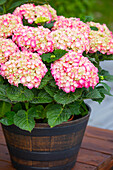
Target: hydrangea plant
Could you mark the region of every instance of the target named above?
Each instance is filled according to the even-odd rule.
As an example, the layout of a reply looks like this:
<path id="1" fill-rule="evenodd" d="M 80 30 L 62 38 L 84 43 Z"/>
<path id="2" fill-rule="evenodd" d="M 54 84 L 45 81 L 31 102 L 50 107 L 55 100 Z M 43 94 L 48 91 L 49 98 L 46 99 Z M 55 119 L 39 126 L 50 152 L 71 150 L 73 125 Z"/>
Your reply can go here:
<path id="1" fill-rule="evenodd" d="M 28 3 L 20 6 L 15 9 L 13 13 L 4 14 L 0 16 L 0 122 L 6 125 L 11 125 L 13 124 L 24 130 L 31 131 L 35 127 L 35 123 L 46 122 L 52 127 L 62 123 L 71 119 L 76 119 L 88 114 L 88 108 L 83 100 L 87 99 L 91 99 L 100 103 L 102 102 L 106 95 L 112 95 L 110 92 L 110 88 L 104 81 L 113 81 L 113 76 L 109 74 L 110 73 L 100 67 L 100 61 L 109 60 L 113 60 L 113 34 L 104 23 L 103 25 L 90 21 L 84 22 L 77 18 L 66 18 L 63 16 L 57 16 L 56 11 L 49 4 L 41 5 L 36 5 Z"/>

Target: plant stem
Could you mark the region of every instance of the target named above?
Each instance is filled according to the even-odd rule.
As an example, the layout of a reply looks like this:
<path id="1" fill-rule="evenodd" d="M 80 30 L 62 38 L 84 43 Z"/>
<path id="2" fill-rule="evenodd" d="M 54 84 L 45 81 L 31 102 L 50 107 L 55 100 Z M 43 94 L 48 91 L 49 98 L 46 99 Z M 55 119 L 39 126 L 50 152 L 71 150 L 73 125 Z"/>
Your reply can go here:
<path id="1" fill-rule="evenodd" d="M 26 110 L 30 109 L 29 108 L 29 102 L 26 102 L 25 105 Z"/>
<path id="2" fill-rule="evenodd" d="M 5 15 L 6 12 L 6 8 L 4 3 L 3 5 L 3 12 Z"/>

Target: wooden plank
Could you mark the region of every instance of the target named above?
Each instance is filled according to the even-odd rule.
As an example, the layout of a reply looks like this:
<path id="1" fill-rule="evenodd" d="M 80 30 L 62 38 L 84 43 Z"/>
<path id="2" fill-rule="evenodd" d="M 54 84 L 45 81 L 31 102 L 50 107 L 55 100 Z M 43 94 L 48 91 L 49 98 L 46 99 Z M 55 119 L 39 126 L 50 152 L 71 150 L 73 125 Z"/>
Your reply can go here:
<path id="1" fill-rule="evenodd" d="M 11 163 L 3 161 L 0 161 L 0 169 L 3 170 L 14 170 L 16 169 L 12 167 Z"/>
<path id="2" fill-rule="evenodd" d="M 97 170 L 97 167 L 90 165 L 76 162 L 76 163 L 73 169 L 71 170 Z"/>
<path id="3" fill-rule="evenodd" d="M 0 144 L 5 145 L 6 145 L 5 139 L 2 131 L 0 129 Z"/>
<path id="4" fill-rule="evenodd" d="M 77 162 L 86 164 L 91 165 L 98 167 L 98 169 L 101 169 L 101 167 L 106 168 L 106 166 L 110 164 L 112 160 L 112 159 L 111 155 L 109 155 L 93 151 L 85 149 L 83 149 L 81 148 L 78 155 Z"/>
<path id="5" fill-rule="evenodd" d="M 5 161 L 10 162 L 10 158 L 8 150 L 6 146 L 2 145 L 0 145 L 0 161 Z"/>
<path id="6" fill-rule="evenodd" d="M 94 137 L 95 138 L 107 140 L 113 141 L 113 131 L 112 130 L 102 129 L 94 127 L 89 126 L 86 128 L 85 135 L 85 136 Z"/>
<path id="7" fill-rule="evenodd" d="M 107 154 L 109 154 L 113 155 L 113 142 L 99 139 L 86 136 L 84 136 L 83 141 L 81 147 L 82 148 L 83 148 L 99 152 Z"/>

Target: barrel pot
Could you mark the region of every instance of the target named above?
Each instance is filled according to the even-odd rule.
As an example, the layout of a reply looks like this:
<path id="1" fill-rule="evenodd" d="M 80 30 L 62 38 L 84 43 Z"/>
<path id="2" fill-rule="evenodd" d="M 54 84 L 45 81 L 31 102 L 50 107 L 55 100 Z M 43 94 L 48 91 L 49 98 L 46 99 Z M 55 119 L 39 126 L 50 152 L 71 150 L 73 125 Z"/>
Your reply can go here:
<path id="1" fill-rule="evenodd" d="M 44 123 L 38 123 L 32 131 L 31 133 L 20 129 L 14 125 L 8 126 L 2 125 L 3 131 L 5 136 L 11 159 L 13 166 L 18 170 L 71 170 L 74 165 L 76 161 L 77 156 L 83 137 L 86 126 L 88 121 L 89 115 L 88 113 L 85 117 L 75 120 L 66 122 L 52 128 L 50 128 L 48 124 Z M 89 109 L 89 113 L 90 113 L 90 107 Z"/>

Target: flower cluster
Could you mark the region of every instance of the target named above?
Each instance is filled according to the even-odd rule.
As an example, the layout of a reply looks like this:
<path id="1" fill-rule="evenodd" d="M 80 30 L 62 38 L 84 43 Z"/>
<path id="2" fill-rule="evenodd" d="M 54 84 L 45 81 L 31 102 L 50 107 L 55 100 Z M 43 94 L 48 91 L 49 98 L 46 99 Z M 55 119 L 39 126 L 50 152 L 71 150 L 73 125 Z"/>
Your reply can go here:
<path id="1" fill-rule="evenodd" d="M 52 30 L 56 30 L 60 28 L 68 29 L 66 28 L 75 29 L 77 31 L 78 31 L 84 34 L 84 37 L 85 35 L 87 39 L 88 36 L 90 31 L 90 27 L 86 24 L 79 20 L 81 19 L 77 18 L 66 18 L 63 16 L 58 16 L 57 19 L 57 21 L 55 22 L 53 27 Z"/>
<path id="2" fill-rule="evenodd" d="M 87 22 L 87 25 L 91 26 L 89 27 L 94 27 L 98 28 L 98 30 L 104 33 L 112 38 L 113 36 L 111 31 L 110 31 L 106 25 L 106 24 L 101 25 L 100 23 L 96 23 L 91 21 L 92 22 Z"/>
<path id="3" fill-rule="evenodd" d="M 90 47 L 89 53 L 94 53 L 98 51 L 102 53 L 102 54 L 106 54 L 104 53 L 108 54 L 106 55 L 113 54 L 113 38 L 110 37 L 106 34 L 100 31 L 94 31 L 92 29 L 89 35 L 89 39 Z"/>
<path id="4" fill-rule="evenodd" d="M 32 87 L 38 88 L 38 87 L 40 84 L 42 78 L 43 78 L 47 71 L 47 69 L 45 65 L 42 61 L 40 57 L 37 53 L 33 53 L 25 51 L 23 52 L 18 52 L 12 55 L 9 61 L 5 62 L 5 64 L 1 64 L 1 70 L 0 74 L 5 78 L 7 78 L 9 83 L 14 85 L 18 87 L 19 82 L 20 83 L 26 86 L 30 89 L 34 88 Z"/>
<path id="5" fill-rule="evenodd" d="M 14 42 L 10 39 L 0 38 L 0 64 L 3 63 L 4 63 L 9 59 L 10 55 L 11 55 L 16 52 L 20 50 L 19 49 Z"/>
<path id="6" fill-rule="evenodd" d="M 81 52 L 81 53 L 86 50 L 88 53 L 89 49 L 89 39 L 82 34 L 81 33 L 80 31 L 76 31 L 76 29 L 75 28 L 69 29 L 71 28 L 58 28 L 60 29 L 51 32 L 51 36 L 53 37 L 54 43 L 53 41 L 54 45 L 55 50 L 56 49 L 71 50 Z"/>
<path id="7" fill-rule="evenodd" d="M 12 38 L 13 41 L 17 43 L 16 44 L 20 47 L 21 47 L 21 50 L 28 50 L 32 52 L 36 51 L 40 54 L 42 54 L 48 52 L 52 52 L 53 50 L 53 42 L 52 38 L 50 34 L 50 30 L 47 28 L 42 27 L 44 26 L 40 26 L 37 28 L 25 26 L 23 27 L 21 27 L 17 30 L 15 32 Z"/>
<path id="8" fill-rule="evenodd" d="M 91 27 L 95 27 L 97 28 L 96 32 L 95 30 L 90 30 L 89 37 L 90 48 L 89 52 L 92 53 L 94 53 L 98 51 L 102 53 L 102 54 L 106 54 L 104 53 L 108 54 L 106 55 L 113 54 L 113 37 L 112 33 L 107 27 L 105 24 L 101 25 L 102 24 L 91 22 L 86 23 Z"/>
<path id="9" fill-rule="evenodd" d="M 98 69 L 89 61 L 87 57 L 82 56 L 82 54 L 74 52 L 67 52 L 63 57 L 56 61 L 52 64 L 51 65 L 51 72 L 56 82 L 56 83 L 59 87 L 61 89 L 67 93 L 72 92 L 70 91 L 74 92 L 76 88 L 80 88 L 84 87 L 86 88 L 90 87 L 90 86 L 94 88 L 94 87 L 99 81 L 98 74 Z"/>
<path id="10" fill-rule="evenodd" d="M 22 26 L 22 23 L 21 18 L 12 14 L 8 13 L 9 14 L 1 15 L 0 18 L 0 37 L 2 37 L 6 38 L 12 35 L 12 34 L 15 30 L 21 26 Z"/>
<path id="11" fill-rule="evenodd" d="M 25 4 L 23 5 L 19 6 L 21 7 L 17 7 L 13 13 L 15 15 L 20 16 L 21 19 L 23 19 L 23 15 L 27 21 L 28 19 L 28 23 L 32 24 L 33 22 L 38 21 L 38 19 L 42 18 L 42 21 L 46 19 L 46 21 L 50 22 L 52 20 L 56 19 L 56 11 L 51 7 L 49 5 L 45 5 L 41 6 L 40 5 L 36 6 L 33 4 Z M 54 14 L 55 16 L 53 16 Z"/>

